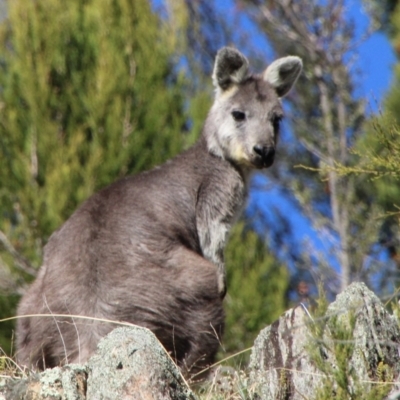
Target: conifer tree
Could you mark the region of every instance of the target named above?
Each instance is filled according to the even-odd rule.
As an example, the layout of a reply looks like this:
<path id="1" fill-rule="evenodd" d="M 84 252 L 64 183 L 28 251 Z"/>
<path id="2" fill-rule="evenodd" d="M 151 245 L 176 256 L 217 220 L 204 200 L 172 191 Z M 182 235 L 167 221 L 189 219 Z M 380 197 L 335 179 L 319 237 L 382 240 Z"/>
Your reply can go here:
<path id="1" fill-rule="evenodd" d="M 389 266 L 389 270 L 382 274 L 379 289 L 383 295 L 397 290 L 400 285 L 400 228 L 399 223 L 400 191 L 400 94 L 399 86 L 400 76 L 400 3 L 395 0 L 378 1 L 374 0 L 364 2 L 370 7 L 372 15 L 376 23 L 391 40 L 397 60 L 393 67 L 393 76 L 390 88 L 384 99 L 380 112 L 369 120 L 366 136 L 357 143 L 356 150 L 360 157 L 356 170 L 350 172 L 358 174 L 362 171 L 366 171 L 369 178 L 369 184 L 366 188 L 367 195 L 373 198 L 380 208 L 380 218 L 376 226 L 380 229 L 380 243 L 386 248 L 389 260 L 384 263 Z"/>
<path id="2" fill-rule="evenodd" d="M 0 256 L 0 293 L 7 294 L 23 293 L 24 282 L 31 280 L 41 262 L 42 248 L 50 234 L 64 222 L 78 205 L 95 191 L 122 176 L 149 168 L 164 161 L 177 153 L 184 144 L 184 119 L 181 80 L 174 71 L 171 60 L 174 48 L 167 27 L 152 10 L 148 0 L 48 0 L 34 1 L 14 0 L 8 3 L 8 18 L 0 24 Z M 14 300 L 10 307 L 0 307 L 3 316 L 14 314 Z M 2 325 L 2 332 L 7 331 L 6 326 Z"/>

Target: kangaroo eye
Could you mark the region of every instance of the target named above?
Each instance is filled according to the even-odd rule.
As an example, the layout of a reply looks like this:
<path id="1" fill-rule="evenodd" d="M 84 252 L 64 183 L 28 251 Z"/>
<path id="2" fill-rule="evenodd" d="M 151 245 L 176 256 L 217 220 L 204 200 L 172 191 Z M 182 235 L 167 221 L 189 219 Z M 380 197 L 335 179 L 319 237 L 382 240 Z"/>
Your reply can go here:
<path id="1" fill-rule="evenodd" d="M 282 121 L 283 116 L 279 115 L 274 115 L 272 118 L 272 124 L 275 131 L 278 131 L 280 126 L 280 122 Z"/>
<path id="2" fill-rule="evenodd" d="M 232 111 L 231 116 L 232 114 L 233 119 L 237 122 L 239 122 L 244 121 L 246 117 L 244 112 L 239 111 L 235 110 L 237 111 Z"/>

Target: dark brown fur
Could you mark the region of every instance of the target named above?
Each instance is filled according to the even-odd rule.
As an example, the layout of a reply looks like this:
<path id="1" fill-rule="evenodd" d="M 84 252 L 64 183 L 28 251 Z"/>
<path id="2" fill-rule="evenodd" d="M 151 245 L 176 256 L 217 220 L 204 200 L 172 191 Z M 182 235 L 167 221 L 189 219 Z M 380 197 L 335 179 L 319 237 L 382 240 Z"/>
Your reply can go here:
<path id="1" fill-rule="evenodd" d="M 19 315 L 31 313 L 75 314 L 135 323 L 150 328 L 163 344 L 181 364 L 204 366 L 212 361 L 217 350 L 222 333 L 224 316 L 217 284 L 217 267 L 203 258 L 196 229 L 196 208 L 204 192 L 220 185 L 219 176 L 233 175 L 240 180 L 236 170 L 230 170 L 228 163 L 209 155 L 203 141 L 192 149 L 160 168 L 119 181 L 96 194 L 83 204 L 61 228 L 53 234 L 45 249 L 44 263 L 39 275 L 20 305 Z M 21 362 L 35 365 L 41 369 L 69 362 L 84 361 L 95 349 L 99 339 L 116 326 L 110 324 L 67 318 L 22 318 L 18 324 L 18 338 L 19 358 Z M 226 202 L 232 191 L 219 193 L 221 203 Z"/>
<path id="2" fill-rule="evenodd" d="M 91 196 L 50 238 L 45 248 L 43 264 L 36 279 L 20 303 L 17 315 L 44 314 L 49 316 L 24 318 L 18 319 L 17 330 L 18 362 L 41 369 L 69 362 L 84 362 L 93 354 L 100 339 L 116 326 L 100 321 L 74 318 L 75 315 L 130 322 L 151 329 L 186 373 L 195 372 L 213 362 L 224 328 L 223 296 L 225 292 L 225 272 L 223 262 L 223 249 L 229 229 L 244 203 L 246 192 L 246 180 L 251 169 L 265 166 L 264 156 L 252 150 L 259 143 L 274 147 L 277 133 L 273 115 L 281 110 L 275 87 L 261 77 L 249 77 L 242 67 L 247 60 L 234 49 L 223 49 L 218 56 L 224 61 L 216 64 L 216 69 L 224 83 L 222 91 L 236 86 L 237 91 L 217 94 L 217 100 L 207 119 L 202 137 L 193 147 L 160 167 L 119 181 Z M 246 133 L 244 122 L 232 121 L 232 107 L 241 107 L 251 107 L 254 120 Z M 229 66 L 233 54 L 234 64 L 227 74 L 241 67 L 240 79 L 232 79 L 217 68 Z M 224 153 L 233 145 L 231 134 L 237 139 L 231 153 L 241 155 L 239 161 Z M 219 127 L 222 119 L 229 121 L 222 131 Z M 225 131 L 232 124 L 232 131 Z"/>

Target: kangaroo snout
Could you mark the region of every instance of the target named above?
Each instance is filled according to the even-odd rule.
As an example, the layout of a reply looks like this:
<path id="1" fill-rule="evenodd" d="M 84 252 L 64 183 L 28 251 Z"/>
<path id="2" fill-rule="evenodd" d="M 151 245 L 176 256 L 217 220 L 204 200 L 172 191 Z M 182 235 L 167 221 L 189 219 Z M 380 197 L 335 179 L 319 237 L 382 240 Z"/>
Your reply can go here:
<path id="1" fill-rule="evenodd" d="M 275 147 L 273 146 L 265 146 L 257 144 L 253 148 L 254 153 L 258 156 L 258 157 L 260 165 L 260 168 L 267 168 L 269 167 L 273 164 L 275 155 Z"/>

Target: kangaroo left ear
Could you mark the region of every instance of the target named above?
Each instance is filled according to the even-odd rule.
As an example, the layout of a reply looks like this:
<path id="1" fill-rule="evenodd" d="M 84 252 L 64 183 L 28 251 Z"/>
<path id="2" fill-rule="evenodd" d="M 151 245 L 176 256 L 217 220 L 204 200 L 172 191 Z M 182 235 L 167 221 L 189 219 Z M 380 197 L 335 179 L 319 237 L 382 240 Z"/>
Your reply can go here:
<path id="1" fill-rule="evenodd" d="M 263 79 L 271 84 L 275 89 L 279 97 L 283 97 L 289 92 L 301 73 L 303 64 L 301 59 L 296 56 L 289 56 L 287 57 L 281 58 L 273 62 L 265 71 L 263 75 Z"/>
<path id="2" fill-rule="evenodd" d="M 239 84 L 244 81 L 248 73 L 249 63 L 246 57 L 236 49 L 229 47 L 224 47 L 218 51 L 215 62 L 212 78 L 215 87 L 221 89 L 224 91 L 228 89 L 235 84 Z"/>

